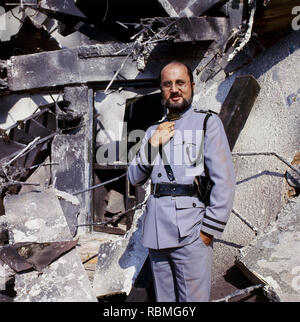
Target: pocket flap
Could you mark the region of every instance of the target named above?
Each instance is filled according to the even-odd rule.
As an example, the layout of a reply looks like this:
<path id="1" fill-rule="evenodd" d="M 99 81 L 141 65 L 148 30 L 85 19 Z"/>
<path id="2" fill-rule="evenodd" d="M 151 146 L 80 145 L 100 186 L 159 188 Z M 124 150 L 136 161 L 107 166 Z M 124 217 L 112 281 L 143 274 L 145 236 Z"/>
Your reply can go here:
<path id="1" fill-rule="evenodd" d="M 176 199 L 176 209 L 192 208 L 196 207 L 195 208 L 201 207 L 205 208 L 204 204 L 196 197 L 181 196 L 177 196 Z"/>

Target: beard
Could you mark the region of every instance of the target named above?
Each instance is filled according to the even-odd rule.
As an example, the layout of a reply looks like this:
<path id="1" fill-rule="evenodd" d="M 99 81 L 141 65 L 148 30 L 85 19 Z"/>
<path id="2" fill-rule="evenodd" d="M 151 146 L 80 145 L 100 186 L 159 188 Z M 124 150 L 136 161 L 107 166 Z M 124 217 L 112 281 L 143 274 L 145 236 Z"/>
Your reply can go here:
<path id="1" fill-rule="evenodd" d="M 193 96 L 192 96 L 188 99 L 183 98 L 183 99 L 181 103 L 171 103 L 170 97 L 167 101 L 166 99 L 165 105 L 165 107 L 174 112 L 182 112 L 188 108 L 192 102 L 193 98 Z"/>

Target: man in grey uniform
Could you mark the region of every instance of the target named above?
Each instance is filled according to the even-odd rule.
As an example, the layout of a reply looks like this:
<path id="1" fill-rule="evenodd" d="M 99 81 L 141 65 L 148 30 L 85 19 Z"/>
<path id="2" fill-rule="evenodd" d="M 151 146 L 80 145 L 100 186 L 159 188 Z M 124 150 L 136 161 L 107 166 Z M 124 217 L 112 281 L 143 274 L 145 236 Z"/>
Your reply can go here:
<path id="1" fill-rule="evenodd" d="M 139 149 L 128 168 L 128 178 L 132 185 L 142 185 L 150 176 L 151 180 L 151 193 L 147 201 L 143 224 L 143 246 L 149 248 L 149 254 L 157 301 L 168 302 L 176 301 L 185 302 L 192 302 L 209 301 L 210 297 L 213 238 L 221 236 L 231 211 L 234 196 L 235 184 L 235 178 L 230 150 L 225 132 L 221 121 L 217 115 L 211 115 L 207 121 L 205 137 L 203 135 L 203 125 L 206 114 L 201 112 L 192 106 L 194 84 L 192 72 L 186 65 L 179 62 L 173 61 L 165 66 L 160 72 L 160 84 L 163 104 L 168 110 L 166 118 L 160 122 L 148 128 Z M 196 177 L 204 174 L 204 161 L 213 185 L 207 207 L 197 193 Z"/>

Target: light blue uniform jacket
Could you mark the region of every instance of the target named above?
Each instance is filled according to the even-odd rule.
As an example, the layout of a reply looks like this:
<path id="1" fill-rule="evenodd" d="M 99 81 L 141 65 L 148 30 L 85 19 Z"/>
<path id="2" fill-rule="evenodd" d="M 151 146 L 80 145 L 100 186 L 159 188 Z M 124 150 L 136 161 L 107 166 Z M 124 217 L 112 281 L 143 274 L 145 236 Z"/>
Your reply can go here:
<path id="1" fill-rule="evenodd" d="M 221 236 L 229 217 L 233 202 L 235 186 L 235 177 L 231 154 L 222 122 L 217 115 L 210 116 L 207 123 L 207 128 L 203 147 L 203 122 L 206 114 L 198 112 L 191 107 L 183 113 L 181 118 L 175 121 L 175 135 L 164 147 L 164 151 L 169 161 L 177 183 L 182 184 L 192 184 L 196 175 L 204 175 L 203 158 L 204 153 L 206 165 L 209 171 L 210 177 L 214 183 L 211 193 L 209 206 L 205 208 L 204 204 L 196 197 L 184 196 L 163 196 L 158 198 L 150 195 L 147 201 L 145 212 L 143 218 L 143 246 L 154 249 L 159 249 L 182 246 L 190 243 L 197 239 L 201 230 L 217 237 Z M 148 127 L 139 149 L 128 168 L 128 178 L 132 185 L 139 185 L 144 183 L 150 175 L 152 183 L 170 183 L 158 151 L 149 145 L 148 140 L 153 134 L 158 124 Z M 149 146 L 152 150 L 150 158 Z"/>

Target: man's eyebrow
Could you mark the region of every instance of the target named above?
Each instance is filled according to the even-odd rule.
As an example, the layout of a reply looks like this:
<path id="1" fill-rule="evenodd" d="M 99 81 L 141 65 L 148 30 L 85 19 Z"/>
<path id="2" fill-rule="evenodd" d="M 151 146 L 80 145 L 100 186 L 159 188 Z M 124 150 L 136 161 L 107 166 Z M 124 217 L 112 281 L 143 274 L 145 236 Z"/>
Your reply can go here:
<path id="1" fill-rule="evenodd" d="M 186 81 L 183 79 L 176 79 L 175 82 L 181 81 L 184 82 Z M 170 80 L 167 80 L 163 81 L 163 83 L 169 83 L 173 81 Z"/>

